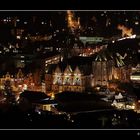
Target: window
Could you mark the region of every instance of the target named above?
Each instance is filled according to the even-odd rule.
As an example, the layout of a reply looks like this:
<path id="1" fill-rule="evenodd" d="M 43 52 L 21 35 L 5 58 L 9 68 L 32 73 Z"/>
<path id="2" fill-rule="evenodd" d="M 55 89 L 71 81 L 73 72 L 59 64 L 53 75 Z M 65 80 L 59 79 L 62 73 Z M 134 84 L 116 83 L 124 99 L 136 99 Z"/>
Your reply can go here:
<path id="1" fill-rule="evenodd" d="M 79 77 L 75 76 L 74 79 L 74 83 L 73 81 L 74 85 L 81 85 L 81 77 L 77 76 Z"/>
<path id="2" fill-rule="evenodd" d="M 69 85 L 71 84 L 71 77 L 67 76 L 64 78 L 64 84 Z"/>

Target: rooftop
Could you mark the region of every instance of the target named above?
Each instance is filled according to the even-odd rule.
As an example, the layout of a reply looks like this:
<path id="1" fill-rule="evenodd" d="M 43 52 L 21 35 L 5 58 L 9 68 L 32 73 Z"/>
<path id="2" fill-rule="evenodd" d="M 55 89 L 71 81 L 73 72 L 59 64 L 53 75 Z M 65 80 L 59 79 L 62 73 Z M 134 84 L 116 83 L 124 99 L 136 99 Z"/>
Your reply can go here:
<path id="1" fill-rule="evenodd" d="M 46 94 L 42 92 L 32 91 L 25 91 L 20 94 L 20 99 L 22 97 L 27 99 L 28 100 L 32 102 L 36 102 L 44 99 L 49 98 Z"/>

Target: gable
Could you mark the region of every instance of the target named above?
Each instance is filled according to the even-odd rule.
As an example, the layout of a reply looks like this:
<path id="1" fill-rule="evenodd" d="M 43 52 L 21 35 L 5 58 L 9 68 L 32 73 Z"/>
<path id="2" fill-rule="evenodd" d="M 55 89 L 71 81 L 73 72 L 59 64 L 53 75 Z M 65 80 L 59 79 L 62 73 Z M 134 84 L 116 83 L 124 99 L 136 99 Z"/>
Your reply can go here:
<path id="1" fill-rule="evenodd" d="M 71 69 L 70 65 L 67 65 L 67 66 L 64 71 L 64 74 L 71 74 L 72 73 L 72 69 Z"/>
<path id="2" fill-rule="evenodd" d="M 61 70 L 58 65 L 55 70 L 55 73 L 61 73 Z"/>
<path id="3" fill-rule="evenodd" d="M 74 74 L 81 74 L 81 72 L 78 67 L 79 66 L 77 66 L 74 71 Z"/>

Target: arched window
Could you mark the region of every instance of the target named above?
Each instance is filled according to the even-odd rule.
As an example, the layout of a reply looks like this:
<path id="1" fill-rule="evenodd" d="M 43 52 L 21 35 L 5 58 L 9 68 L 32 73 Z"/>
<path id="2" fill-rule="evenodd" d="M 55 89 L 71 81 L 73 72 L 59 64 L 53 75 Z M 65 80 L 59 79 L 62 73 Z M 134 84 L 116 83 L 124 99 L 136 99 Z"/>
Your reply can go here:
<path id="1" fill-rule="evenodd" d="M 74 79 L 73 84 L 76 85 L 81 85 L 81 76 L 74 76 Z"/>
<path id="2" fill-rule="evenodd" d="M 62 83 L 62 78 L 61 73 L 59 74 L 55 74 L 53 80 L 53 84 L 56 84 L 61 85 Z"/>
<path id="3" fill-rule="evenodd" d="M 65 76 L 64 80 L 64 84 L 67 85 L 71 85 L 71 82 L 72 80 L 70 76 Z"/>

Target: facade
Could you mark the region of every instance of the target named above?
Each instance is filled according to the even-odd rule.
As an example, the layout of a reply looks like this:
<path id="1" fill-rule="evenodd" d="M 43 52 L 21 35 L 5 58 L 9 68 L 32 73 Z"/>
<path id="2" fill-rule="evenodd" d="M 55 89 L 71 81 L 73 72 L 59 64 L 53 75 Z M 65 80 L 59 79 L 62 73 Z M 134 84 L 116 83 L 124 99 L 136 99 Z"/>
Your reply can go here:
<path id="1" fill-rule="evenodd" d="M 68 65 L 63 69 L 62 67 L 61 69 L 59 65 L 58 64 L 53 70 L 52 72 L 46 74 L 45 83 L 46 81 L 46 92 L 50 92 L 52 91 L 56 93 L 66 91 L 81 92 L 86 91 L 84 90 L 88 87 L 91 87 L 92 75 L 93 74 L 87 74 L 82 71 L 82 68 L 80 68 L 77 66 L 72 69 L 70 65 Z"/>
<path id="2" fill-rule="evenodd" d="M 95 60 L 95 62 L 94 60 L 92 64 L 93 72 L 93 86 L 101 85 L 102 86 L 108 86 L 109 83 L 107 83 L 113 79 L 113 74 L 114 76 L 113 72 L 114 66 L 113 60 L 107 60 L 107 58 L 103 57 L 102 57 L 98 55 Z"/>
<path id="3" fill-rule="evenodd" d="M 8 73 L 10 72 L 7 72 L 7 74 L 0 78 L 0 90 L 4 90 L 6 81 L 9 81 L 12 88 L 12 91 L 16 93 L 20 93 L 24 91 L 25 90 L 29 90 L 33 91 L 38 89 L 38 88 L 35 84 L 33 74 L 29 73 L 29 74 L 25 76 L 22 72 L 20 68 L 19 70 L 14 76 Z"/>
<path id="4" fill-rule="evenodd" d="M 94 87 L 98 86 L 102 86 L 109 87 L 112 82 L 116 80 L 118 80 L 121 82 L 129 82 L 130 80 L 131 68 L 130 64 L 129 66 L 116 67 L 113 60 L 107 60 L 107 58 L 99 56 L 97 56 L 95 60 L 92 60 L 91 58 L 91 63 L 84 62 L 87 63 L 83 65 L 84 61 L 81 65 L 76 61 L 79 61 L 75 59 L 75 61 L 74 65 L 72 64 L 67 64 L 64 69 L 62 65 L 61 66 L 59 65 L 53 67 L 53 65 L 51 65 L 53 70 L 50 72 L 46 73 L 46 81 L 45 79 L 46 85 L 46 92 L 50 92 L 53 91 L 56 93 L 66 91 L 73 91 L 82 92 L 86 90 L 91 89 Z M 79 58 L 82 59 L 83 62 L 83 58 Z"/>
<path id="5" fill-rule="evenodd" d="M 11 76 L 8 71 L 6 74 L 7 75 L 5 75 L 1 78 L 0 79 L 0 89 L 4 89 L 4 85 L 6 81 L 10 81 L 10 83 L 14 91 L 15 89 L 15 91 L 18 90 L 20 87 L 20 85 L 23 85 L 24 81 L 23 76 L 24 78 L 24 76 L 21 70 L 20 69 L 14 78 L 12 74 Z"/>
<path id="6" fill-rule="evenodd" d="M 111 67 L 108 67 L 108 65 L 109 65 L 107 61 L 99 62 L 101 61 L 97 62 L 93 62 L 93 68 L 94 82 L 93 81 L 94 85 L 94 86 L 99 85 L 104 85 L 102 86 L 108 85 L 108 80 L 111 80 L 112 78 L 112 74 L 110 72 Z"/>
<path id="7" fill-rule="evenodd" d="M 136 72 L 132 74 L 130 78 L 132 82 L 136 84 L 140 84 L 140 72 Z"/>
<path id="8" fill-rule="evenodd" d="M 53 81 L 52 86 L 52 90 L 57 92 L 60 91 L 58 92 L 67 91 L 74 91 L 81 92 L 85 90 L 84 85 L 84 80 L 85 80 L 83 75 L 77 66 L 74 71 L 71 69 L 70 65 L 67 65 L 67 66 L 63 72 L 58 66 L 57 66 L 54 72 L 52 78 L 53 79 L 52 83 Z"/>
<path id="9" fill-rule="evenodd" d="M 132 67 L 132 72 L 130 78 L 131 81 L 135 84 L 140 84 L 140 65 L 139 63 L 136 67 Z"/>
<path id="10" fill-rule="evenodd" d="M 122 82 L 130 82 L 131 68 L 130 64 L 129 66 L 118 67 L 114 67 L 113 70 L 113 78 L 118 80 Z"/>
<path id="11" fill-rule="evenodd" d="M 104 86 L 108 86 L 110 81 L 119 80 L 121 82 L 130 82 L 131 68 L 130 64 L 129 66 L 115 67 L 114 62 L 111 60 L 108 61 L 94 61 L 93 64 L 93 73 L 94 77 L 93 82 L 94 84 L 92 85 L 96 86 L 99 85 Z"/>

